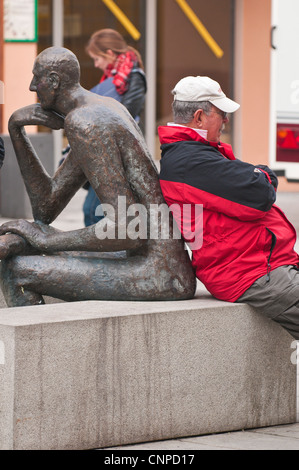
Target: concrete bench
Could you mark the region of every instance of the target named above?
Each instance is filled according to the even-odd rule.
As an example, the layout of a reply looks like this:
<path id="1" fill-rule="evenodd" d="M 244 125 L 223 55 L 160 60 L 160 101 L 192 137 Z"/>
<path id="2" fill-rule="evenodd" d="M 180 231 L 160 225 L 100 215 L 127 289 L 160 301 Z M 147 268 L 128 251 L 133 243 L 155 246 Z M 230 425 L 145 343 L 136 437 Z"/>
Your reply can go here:
<path id="1" fill-rule="evenodd" d="M 0 310 L 0 449 L 89 449 L 133 443 L 291 423 L 296 422 L 296 367 L 291 360 L 293 339 L 278 325 L 260 316 L 248 306 L 221 302 L 204 295 L 189 301 L 173 302 L 96 302 L 60 303 Z"/>

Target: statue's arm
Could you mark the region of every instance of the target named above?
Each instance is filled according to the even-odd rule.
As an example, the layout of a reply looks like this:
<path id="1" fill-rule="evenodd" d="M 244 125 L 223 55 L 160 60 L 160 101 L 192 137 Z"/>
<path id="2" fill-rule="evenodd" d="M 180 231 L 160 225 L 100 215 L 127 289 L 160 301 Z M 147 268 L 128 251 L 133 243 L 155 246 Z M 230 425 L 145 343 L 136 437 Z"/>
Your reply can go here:
<path id="1" fill-rule="evenodd" d="M 110 252 L 134 249 L 138 248 L 144 244 L 144 240 L 138 240 L 126 236 L 119 238 L 114 220 L 106 217 L 95 225 L 72 231 L 66 232 L 56 229 L 51 226 L 39 223 L 32 223 L 26 220 L 20 219 L 5 223 L 0 226 L 0 235 L 9 234 L 12 239 L 10 245 L 18 243 L 16 252 L 15 246 L 9 246 L 9 251 L 13 248 L 14 254 L 17 254 L 25 249 L 28 245 L 24 245 L 24 240 L 29 244 L 30 249 L 34 249 L 44 253 L 51 253 L 63 251 L 79 251 Z M 1 246 L 1 236 L 0 238 L 0 259 L 5 258 L 7 249 Z M 22 238 L 19 240 L 15 238 L 18 234 Z M 4 243 L 7 244 L 7 239 Z"/>
<path id="2" fill-rule="evenodd" d="M 76 192 L 84 183 L 86 179 L 79 165 L 72 161 L 72 156 L 69 155 L 63 166 L 59 168 L 53 177 L 46 172 L 27 135 L 25 129 L 25 125 L 43 125 L 52 129 L 61 129 L 64 125 L 64 118 L 51 111 L 45 111 L 40 105 L 34 104 L 20 109 L 14 112 L 9 121 L 9 132 L 21 172 L 31 204 L 34 219 L 47 224 L 51 223 L 64 208 Z"/>
<path id="3" fill-rule="evenodd" d="M 38 223 L 31 223 L 25 220 L 12 221 L 2 225 L 0 229 L 0 235 L 10 232 L 21 236 L 33 247 L 43 252 L 70 251 L 114 251 L 134 249 L 141 247 L 146 243 L 145 239 L 137 238 L 127 230 L 128 218 L 127 219 L 128 208 L 138 202 L 131 189 L 130 176 L 131 171 L 126 170 L 122 159 L 122 155 L 117 144 L 117 137 L 120 131 L 119 129 L 113 132 L 109 123 L 100 122 L 101 118 L 99 115 L 97 125 L 89 126 L 88 114 L 83 110 L 73 114 L 73 118 L 68 117 L 65 122 L 65 128 L 73 153 L 73 159 L 70 164 L 69 156 L 56 174 L 65 173 L 65 168 L 72 164 L 79 166 L 84 174 L 95 190 L 101 202 L 108 211 L 107 216 L 96 225 L 69 232 L 62 232 L 40 222 L 40 218 L 36 219 Z M 132 138 L 126 151 L 130 152 L 134 151 Z M 122 207 L 119 211 L 119 196 L 122 196 Z M 51 195 L 52 187 L 47 190 L 47 195 Z M 146 217 L 144 223 L 145 228 L 147 224 Z M 44 184 L 49 184 L 46 178 Z M 91 122 L 97 122 L 94 118 Z M 27 172 L 26 164 L 24 171 Z M 60 192 L 56 190 L 56 195 Z"/>

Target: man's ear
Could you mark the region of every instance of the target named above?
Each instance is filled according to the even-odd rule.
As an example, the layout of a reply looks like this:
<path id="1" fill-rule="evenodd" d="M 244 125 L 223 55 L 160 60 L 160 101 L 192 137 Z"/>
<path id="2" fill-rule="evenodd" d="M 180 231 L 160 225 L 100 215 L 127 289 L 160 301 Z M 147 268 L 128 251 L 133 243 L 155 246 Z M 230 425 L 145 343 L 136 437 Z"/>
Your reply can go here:
<path id="1" fill-rule="evenodd" d="M 59 87 L 60 81 L 59 75 L 55 72 L 50 72 L 49 77 L 50 81 L 52 84 L 54 89 L 57 89 Z"/>
<path id="2" fill-rule="evenodd" d="M 197 127 L 201 127 L 202 123 L 202 117 L 203 111 L 202 109 L 198 109 L 194 114 L 194 118 L 193 121 L 196 125 Z"/>

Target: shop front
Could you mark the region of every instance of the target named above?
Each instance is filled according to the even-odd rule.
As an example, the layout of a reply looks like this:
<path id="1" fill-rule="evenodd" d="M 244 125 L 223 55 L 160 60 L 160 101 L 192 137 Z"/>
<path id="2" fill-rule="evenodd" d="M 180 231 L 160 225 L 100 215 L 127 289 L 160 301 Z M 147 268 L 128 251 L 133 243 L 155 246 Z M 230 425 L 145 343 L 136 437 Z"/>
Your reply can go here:
<path id="1" fill-rule="evenodd" d="M 37 0 L 27 0 L 28 4 L 36 3 L 36 39 L 27 44 L 27 49 L 25 42 L 6 40 L 7 53 L 13 59 L 13 48 L 21 47 L 22 55 L 28 54 L 27 61 L 31 60 L 32 56 L 49 46 L 56 45 L 67 47 L 77 55 L 81 66 L 81 84 L 89 90 L 101 79 L 100 71 L 94 67 L 93 62 L 87 54 L 85 48 L 90 35 L 97 30 L 108 27 L 118 30 L 130 45 L 136 48 L 142 55 L 148 84 L 147 99 L 142 119 L 144 131 L 149 148 L 155 159 L 159 159 L 159 147 L 157 139 L 157 126 L 171 120 L 172 89 L 178 80 L 187 75 L 207 75 L 220 82 L 225 93 L 233 98 L 234 84 L 234 32 L 235 0 L 158 0 Z M 6 97 L 7 109 L 11 110 L 18 105 L 14 101 L 14 96 L 8 83 Z M 233 126 L 231 121 L 223 137 L 227 142 L 232 140 Z M 27 92 L 29 83 L 25 82 L 19 71 L 18 88 L 22 87 Z M 9 0 L 9 4 L 17 4 L 19 0 Z M 12 70 L 12 64 L 6 66 Z M 5 62 L 9 62 L 8 55 Z M 32 64 L 27 69 L 31 70 Z"/>

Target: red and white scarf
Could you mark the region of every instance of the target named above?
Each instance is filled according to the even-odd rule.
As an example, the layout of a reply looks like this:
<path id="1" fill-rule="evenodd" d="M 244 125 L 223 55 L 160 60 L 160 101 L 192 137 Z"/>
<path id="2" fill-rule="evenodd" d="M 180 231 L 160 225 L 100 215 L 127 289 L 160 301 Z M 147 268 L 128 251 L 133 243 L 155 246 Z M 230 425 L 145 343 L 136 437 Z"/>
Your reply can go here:
<path id="1" fill-rule="evenodd" d="M 113 82 L 116 88 L 117 92 L 121 95 L 125 93 L 128 89 L 128 80 L 135 63 L 137 62 L 137 58 L 136 54 L 132 51 L 128 51 L 119 55 L 114 63 L 107 66 L 103 75 L 100 81 L 100 83 L 107 79 L 107 78 L 114 77 Z"/>

